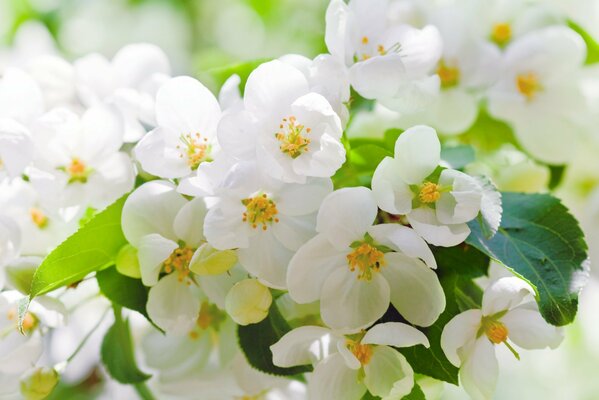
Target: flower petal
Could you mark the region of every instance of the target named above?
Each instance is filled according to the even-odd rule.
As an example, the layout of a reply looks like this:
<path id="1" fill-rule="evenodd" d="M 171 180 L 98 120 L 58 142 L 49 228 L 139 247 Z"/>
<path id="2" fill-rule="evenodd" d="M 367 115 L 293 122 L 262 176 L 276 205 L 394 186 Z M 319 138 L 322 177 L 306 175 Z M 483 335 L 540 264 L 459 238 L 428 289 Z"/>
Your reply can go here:
<path id="1" fill-rule="evenodd" d="M 379 324 L 378 324 L 368 330 L 366 334 L 361 341 L 362 344 L 369 344 L 384 345 L 396 347 L 409 347 L 421 344 L 428 348 L 430 345 L 426 336 L 419 330 L 407 324 L 396 322 L 388 322 Z"/>
<path id="2" fill-rule="evenodd" d="M 379 207 L 383 210 L 392 214 L 401 215 L 409 213 L 412 208 L 412 200 L 414 195 L 409 186 L 402 178 L 398 172 L 403 166 L 393 158 L 389 157 L 385 157 L 379 164 L 374 172 L 372 179 L 372 191 L 377 201 Z"/>
<path id="3" fill-rule="evenodd" d="M 408 184 L 421 184 L 425 178 L 433 172 L 438 165 L 440 160 L 440 143 L 437 134 L 433 128 L 423 125 L 419 125 L 407 130 L 400 135 L 395 144 L 395 159 L 399 168 L 396 173 Z"/>
<path id="4" fill-rule="evenodd" d="M 377 243 L 385 245 L 401 252 L 409 257 L 422 259 L 426 265 L 433 269 L 437 269 L 437 264 L 433 254 L 425 241 L 411 228 L 398 224 L 380 224 L 371 227 L 368 232 Z"/>
<path id="5" fill-rule="evenodd" d="M 201 241 L 205 240 L 203 232 L 204 219 L 207 213 L 207 209 L 205 201 L 203 198 L 196 198 L 181 207 L 174 220 L 173 227 L 178 239 L 183 240 L 187 246 L 194 247 L 194 248 L 198 247 Z"/>
<path id="6" fill-rule="evenodd" d="M 364 383 L 372 395 L 384 398 L 392 394 L 394 399 L 400 399 L 409 394 L 414 384 L 414 374 L 413 370 L 403 355 L 390 347 L 386 346 L 376 346 L 373 349 L 372 359 L 364 367 L 365 374 Z"/>
<path id="7" fill-rule="evenodd" d="M 445 224 L 457 224 L 469 222 L 477 216 L 480 210 L 482 197 L 482 189 L 476 179 L 460 171 L 450 169 L 442 170 L 439 180 L 440 186 L 452 186 L 451 193 L 443 193 L 436 203 L 436 214 L 439 221 Z"/>
<path id="8" fill-rule="evenodd" d="M 138 244 L 138 256 L 142 281 L 145 286 L 154 286 L 158 281 L 160 271 L 165 260 L 179 247 L 177 243 L 163 237 L 158 234 L 150 234 L 141 238 Z"/>
<path id="9" fill-rule="evenodd" d="M 273 355 L 273 364 L 280 367 L 289 367 L 303 365 L 313 364 L 328 357 L 332 352 L 336 351 L 335 344 L 337 340 L 333 335 L 331 330 L 326 328 L 315 326 L 302 326 L 291 331 L 286 334 L 273 345 L 269 347 Z"/>
<path id="10" fill-rule="evenodd" d="M 308 382 L 308 391 L 310 400 L 330 400 L 334 399 L 353 400 L 360 400 L 366 391 L 366 388 L 358 381 L 358 370 L 354 370 L 347 367 L 342 356 L 338 354 L 334 354 L 320 362 L 315 368 Z"/>
<path id="11" fill-rule="evenodd" d="M 200 301 L 192 292 L 190 287 L 184 282 L 180 282 L 177 274 L 173 273 L 164 277 L 155 285 L 150 290 L 148 294 L 147 311 L 149 316 L 155 324 L 164 329 L 167 333 L 180 334 L 186 334 L 194 327 L 200 310 Z"/>
<path id="12" fill-rule="evenodd" d="M 482 302 L 482 310 L 484 315 L 491 315 L 514 308 L 522 302 L 528 295 L 534 295 L 534 291 L 526 281 L 516 277 L 505 277 L 497 280 L 488 286 L 484 292 Z"/>
<path id="13" fill-rule="evenodd" d="M 443 329 L 441 337 L 441 346 L 446 356 L 451 363 L 457 367 L 459 367 L 461 363 L 458 350 L 467 343 L 475 338 L 481 323 L 482 313 L 479 309 L 471 309 L 457 315 L 448 322 Z"/>
<path id="14" fill-rule="evenodd" d="M 462 385 L 468 394 L 475 400 L 484 400 L 492 398 L 496 385 L 499 371 L 494 346 L 485 336 L 484 336 L 470 343 L 464 351 L 463 358 L 463 362 L 459 372 L 460 380 Z"/>
<path id="15" fill-rule="evenodd" d="M 560 345 L 564 337 L 563 329 L 549 324 L 542 317 L 535 305 L 533 309 L 529 308 L 524 305 L 509 311 L 501 320 L 507 328 L 509 333 L 509 339 L 519 346 L 526 349 L 542 349 L 548 347 L 554 349 Z"/>
<path id="16" fill-rule="evenodd" d="M 413 229 L 429 243 L 436 246 L 451 247 L 455 246 L 461 243 L 467 238 L 470 233 L 469 227 L 465 224 L 456 224 L 446 225 L 439 222 L 437 218 L 435 210 L 427 207 L 421 207 L 414 210 L 406 216 Z"/>

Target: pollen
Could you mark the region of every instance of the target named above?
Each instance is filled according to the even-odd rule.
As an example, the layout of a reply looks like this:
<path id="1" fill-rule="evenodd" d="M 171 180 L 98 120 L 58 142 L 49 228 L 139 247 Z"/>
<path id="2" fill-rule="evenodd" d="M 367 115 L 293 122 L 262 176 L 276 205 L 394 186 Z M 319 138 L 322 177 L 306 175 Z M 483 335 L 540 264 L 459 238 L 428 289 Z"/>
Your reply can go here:
<path id="1" fill-rule="evenodd" d="M 434 203 L 440 199 L 441 195 L 440 185 L 430 182 L 425 182 L 420 189 L 418 196 L 420 201 L 427 204 Z"/>
<path id="2" fill-rule="evenodd" d="M 350 271 L 358 271 L 357 279 L 370 281 L 372 278 L 372 272 L 378 272 L 381 267 L 385 265 L 384 253 L 369 243 L 363 242 L 350 253 L 346 256 Z"/>
<path id="3" fill-rule="evenodd" d="M 276 216 L 278 212 L 275 202 L 265 194 L 261 194 L 248 198 L 242 200 L 242 204 L 246 206 L 246 212 L 243 213 L 242 221 L 250 224 L 255 230 L 260 225 L 262 230 L 267 230 L 268 225 L 279 222 L 279 220 Z"/>
<path id="4" fill-rule="evenodd" d="M 512 34 L 512 30 L 510 24 L 506 23 L 495 23 L 492 29 L 491 35 L 491 39 L 497 44 L 501 46 L 505 45 L 511 40 Z"/>
<path id="5" fill-rule="evenodd" d="M 186 158 L 189 166 L 193 170 L 197 169 L 202 162 L 208 161 L 212 160 L 210 156 L 211 147 L 206 137 L 202 137 L 200 133 L 196 133 L 192 134 L 187 134 L 181 135 L 180 139 L 184 146 L 180 145 L 176 146 L 180 153 L 180 158 Z"/>
<path id="6" fill-rule="evenodd" d="M 275 134 L 275 138 L 280 142 L 280 150 L 294 159 L 298 157 L 309 150 L 310 139 L 305 136 L 310 134 L 311 130 L 303 125 L 298 123 L 296 118 L 293 115 L 287 118 L 283 118 L 282 122 L 279 126 L 280 130 Z"/>
<path id="7" fill-rule="evenodd" d="M 88 167 L 84 161 L 77 157 L 73 157 L 69 165 L 64 168 L 64 171 L 68 173 L 69 177 L 69 183 L 78 182 L 82 183 L 86 183 L 90 173 L 91 173 L 91 168 Z"/>
<path id="8" fill-rule="evenodd" d="M 489 321 L 485 323 L 484 330 L 485 334 L 492 343 L 497 344 L 503 343 L 507 340 L 508 336 L 508 330 L 506 326 L 500 322 L 496 321 Z"/>
<path id="9" fill-rule="evenodd" d="M 32 221 L 37 227 L 41 229 L 47 226 L 48 222 L 48 218 L 43 211 L 38 208 L 34 207 L 33 207 L 29 209 L 29 211 L 30 217 Z"/>
<path id="10" fill-rule="evenodd" d="M 529 101 L 533 100 L 536 95 L 542 88 L 539 82 L 537 75 L 533 73 L 524 73 L 526 74 L 521 74 L 516 77 L 516 85 L 519 92 Z"/>
<path id="11" fill-rule="evenodd" d="M 350 350 L 359 361 L 362 366 L 366 365 L 370 362 L 373 353 L 372 346 L 367 344 L 363 344 L 348 339 L 347 342 L 348 349 Z"/>
<path id="12" fill-rule="evenodd" d="M 456 67 L 447 65 L 442 59 L 437 70 L 437 73 L 440 79 L 442 88 L 446 88 L 453 87 L 459 83 L 460 75 L 460 70 Z"/>
<path id="13" fill-rule="evenodd" d="M 163 263 L 164 267 L 164 271 L 168 274 L 175 272 L 178 274 L 178 279 L 181 283 L 190 275 L 189 265 L 194 253 L 193 249 L 189 247 L 179 247 L 173 251 L 169 257 Z"/>
<path id="14" fill-rule="evenodd" d="M 361 43 L 365 45 L 369 43 L 369 38 L 366 36 L 364 36 L 363 38 L 362 36 Z"/>
<path id="15" fill-rule="evenodd" d="M 22 326 L 23 332 L 27 334 L 33 331 L 37 327 L 38 323 L 38 320 L 32 313 L 28 312 L 23 316 Z M 8 310 L 7 319 L 17 324 L 17 312 L 16 308 L 12 308 Z"/>

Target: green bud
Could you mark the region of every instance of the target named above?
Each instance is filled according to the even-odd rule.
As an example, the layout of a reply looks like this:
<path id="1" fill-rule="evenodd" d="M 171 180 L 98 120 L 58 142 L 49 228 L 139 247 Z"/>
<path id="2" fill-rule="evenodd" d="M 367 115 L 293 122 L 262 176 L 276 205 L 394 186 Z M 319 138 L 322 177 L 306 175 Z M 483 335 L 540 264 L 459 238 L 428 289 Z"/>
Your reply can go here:
<path id="1" fill-rule="evenodd" d="M 39 367 L 30 371 L 21 379 L 20 386 L 21 393 L 26 400 L 40 400 L 46 398 L 55 388 L 59 380 L 59 374 L 55 369 L 48 367 Z"/>
<path id="2" fill-rule="evenodd" d="M 123 275 L 138 279 L 141 275 L 137 249 L 129 244 L 127 244 L 122 247 L 117 255 L 115 262 L 117 271 Z"/>
<path id="3" fill-rule="evenodd" d="M 234 321 L 240 325 L 247 325 L 257 323 L 261 321 L 267 317 L 272 301 L 272 296 L 268 288 L 255 279 L 245 279 L 235 284 L 228 293 L 225 300 L 225 309 Z"/>
<path id="4" fill-rule="evenodd" d="M 227 250 L 221 251 L 216 249 L 206 242 L 197 251 L 189 267 L 191 271 L 199 275 L 216 275 L 229 271 L 237 262 L 237 253 L 233 250 Z"/>

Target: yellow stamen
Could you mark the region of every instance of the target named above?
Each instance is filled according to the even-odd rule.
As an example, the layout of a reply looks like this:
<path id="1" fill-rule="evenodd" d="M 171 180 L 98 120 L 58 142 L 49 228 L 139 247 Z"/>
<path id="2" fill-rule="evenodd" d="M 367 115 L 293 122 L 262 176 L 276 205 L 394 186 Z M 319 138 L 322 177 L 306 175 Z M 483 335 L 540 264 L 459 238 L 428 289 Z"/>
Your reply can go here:
<path id="1" fill-rule="evenodd" d="M 492 27 L 491 39 L 497 44 L 501 46 L 505 45 L 506 43 L 510 41 L 512 36 L 512 32 L 510 24 L 506 23 L 497 23 Z"/>
<path id="2" fill-rule="evenodd" d="M 60 169 L 64 171 L 69 174 L 69 183 L 78 182 L 82 183 L 86 183 L 89 176 L 92 170 L 88 167 L 84 161 L 79 158 L 73 157 L 69 165 Z"/>
<path id="3" fill-rule="evenodd" d="M 34 207 L 32 207 L 29 211 L 30 216 L 32 221 L 37 227 L 41 229 L 47 226 L 48 220 L 48 219 L 44 212 L 38 208 Z"/>
<path id="4" fill-rule="evenodd" d="M 358 280 L 372 280 L 372 271 L 378 272 L 381 267 L 385 265 L 384 253 L 375 247 L 365 242 L 364 242 L 346 256 L 350 271 L 354 272 L 357 268 L 358 272 Z"/>
<path id="5" fill-rule="evenodd" d="M 243 199 L 242 204 L 246 206 L 246 210 L 243 214 L 242 220 L 249 223 L 254 229 L 261 225 L 263 230 L 267 230 L 267 225 L 279 222 L 279 220 L 276 216 L 278 212 L 276 205 L 266 194 L 262 194 L 249 198 Z"/>
<path id="6" fill-rule="evenodd" d="M 485 334 L 492 343 L 497 344 L 503 343 L 507 340 L 508 336 L 508 330 L 506 326 L 502 323 L 498 321 L 491 320 L 485 322 L 484 326 L 484 330 Z"/>
<path id="7" fill-rule="evenodd" d="M 525 74 L 521 74 L 516 77 L 516 85 L 519 92 L 528 100 L 532 100 L 535 96 L 542 88 L 535 73 L 526 73 Z"/>
<path id="8" fill-rule="evenodd" d="M 360 362 L 362 366 L 366 365 L 370 362 L 373 353 L 372 346 L 367 344 L 361 344 L 360 342 L 356 342 L 348 339 L 346 343 L 348 348 L 355 356 Z"/>
<path id="9" fill-rule="evenodd" d="M 178 279 L 181 283 L 189 276 L 190 272 L 189 268 L 189 264 L 194 254 L 194 250 L 188 247 L 181 247 L 174 250 L 168 258 L 163 263 L 164 267 L 164 271 L 169 274 L 175 271 L 178 273 Z"/>
<path id="10" fill-rule="evenodd" d="M 22 325 L 23 333 L 27 334 L 33 331 L 37 327 L 38 323 L 38 320 L 32 313 L 28 312 L 23 317 Z M 12 308 L 8 310 L 7 319 L 14 322 L 16 328 L 17 318 L 17 312 L 16 308 Z"/>
<path id="11" fill-rule="evenodd" d="M 311 129 L 299 124 L 294 116 L 290 116 L 289 118 L 283 118 L 283 123 L 279 124 L 280 131 L 275 134 L 275 138 L 280 142 L 280 150 L 294 159 L 300 156 L 303 152 L 307 152 L 309 150 L 308 145 L 310 144 L 310 140 L 303 134 L 310 134 Z"/>
<path id="12" fill-rule="evenodd" d="M 445 61 L 441 60 L 438 67 L 437 72 L 441 82 L 441 86 L 444 88 L 452 87 L 458 84 L 460 76 L 460 72 L 457 67 L 446 65 Z"/>
<path id="13" fill-rule="evenodd" d="M 419 194 L 419 198 L 422 203 L 433 203 L 439 200 L 441 196 L 441 191 L 439 185 L 431 182 L 425 182 L 420 189 Z"/>
<path id="14" fill-rule="evenodd" d="M 369 38 L 367 36 L 363 36 L 361 41 L 363 45 L 364 44 L 365 45 L 369 43 Z"/>
<path id="15" fill-rule="evenodd" d="M 200 133 L 190 134 L 181 135 L 180 140 L 185 145 L 180 155 L 181 158 L 186 157 L 188 165 L 194 170 L 198 168 L 201 163 L 205 161 L 211 161 L 210 154 L 211 148 L 206 137 L 202 137 Z M 177 147 L 181 152 L 181 147 L 179 144 Z"/>

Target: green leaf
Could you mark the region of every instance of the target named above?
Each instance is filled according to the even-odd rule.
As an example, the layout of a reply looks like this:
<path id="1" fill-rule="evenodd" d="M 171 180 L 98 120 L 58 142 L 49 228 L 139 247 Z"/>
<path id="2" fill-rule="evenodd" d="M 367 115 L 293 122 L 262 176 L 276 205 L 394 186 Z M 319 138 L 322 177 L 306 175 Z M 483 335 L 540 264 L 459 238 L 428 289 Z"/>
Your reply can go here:
<path id="1" fill-rule="evenodd" d="M 387 156 L 393 157 L 393 153 L 381 146 L 373 144 L 365 144 L 358 147 L 352 148 L 350 156 L 350 162 L 359 172 L 366 171 L 374 171 L 380 162 Z"/>
<path id="2" fill-rule="evenodd" d="M 139 312 L 147 318 L 146 306 L 148 295 L 148 289 L 142 283 L 140 279 L 136 279 L 120 274 L 114 266 L 97 272 L 96 277 L 101 292 L 112 302 L 126 308 Z"/>
<path id="3" fill-rule="evenodd" d="M 472 231 L 467 242 L 503 264 L 516 274 L 530 283 L 536 291 L 540 312 L 548 323 L 559 326 L 572 322 L 576 314 L 578 302 L 578 294 L 588 276 L 587 246 L 583 234 L 576 220 L 556 197 L 546 194 L 503 193 L 503 211 L 502 222 L 498 232 L 492 239 L 486 239 L 478 222 L 472 221 L 469 225 Z"/>
<path id="4" fill-rule="evenodd" d="M 565 165 L 548 165 L 550 172 L 550 180 L 548 186 L 549 189 L 551 190 L 555 189 L 559 186 L 563 179 L 566 167 Z"/>
<path id="5" fill-rule="evenodd" d="M 437 270 L 446 298 L 446 308 L 435 323 L 431 326 L 426 328 L 420 328 L 426 335 L 430 343 L 430 349 L 426 348 L 422 345 L 398 349 L 408 360 L 415 372 L 457 385 L 458 381 L 458 370 L 446 357 L 440 345 L 440 339 L 443 328 L 451 319 L 462 311 L 457 299 L 458 288 L 469 296 L 469 287 L 474 284 L 471 279 L 485 274 L 488 268 L 489 258 L 471 246 L 462 245 L 457 247 L 447 248 L 432 248 L 438 264 Z M 382 322 L 396 321 L 401 322 L 406 322 L 392 306 L 383 317 Z M 463 305 L 465 299 L 460 299 Z M 475 303 L 475 299 L 470 299 Z"/>
<path id="6" fill-rule="evenodd" d="M 90 273 L 103 269 L 113 264 L 116 256 L 121 247 L 127 243 L 121 228 L 121 211 L 127 196 L 125 195 L 101 212 L 95 215 L 91 220 L 63 242 L 46 257 L 34 274 L 31 290 L 30 298 L 49 292 L 58 288 L 78 282 Z"/>
<path id="7" fill-rule="evenodd" d="M 289 368 L 283 368 L 276 366 L 272 363 L 272 353 L 269 347 L 274 344 L 285 334 L 291 330 L 289 325 L 280 313 L 274 301 L 270 308 L 268 317 L 259 323 L 238 327 L 238 333 L 239 343 L 249 363 L 255 368 L 263 372 L 276 375 L 286 376 L 304 373 L 312 370 L 311 366 L 301 366 Z"/>
<path id="8" fill-rule="evenodd" d="M 595 39 L 583 28 L 572 20 L 568 20 L 568 26 L 575 31 L 581 36 L 585 43 L 587 48 L 587 56 L 584 64 L 593 64 L 599 62 L 599 45 Z"/>
<path id="9" fill-rule="evenodd" d="M 152 376 L 141 371 L 136 364 L 128 320 L 123 320 L 120 306 L 114 306 L 115 322 L 107 332 L 103 340 L 101 347 L 101 358 L 107 370 L 112 377 L 119 382 L 125 384 L 133 384 L 143 382 Z"/>
<path id="10" fill-rule="evenodd" d="M 488 114 L 485 110 L 481 110 L 474 124 L 463 134 L 459 138 L 466 144 L 470 144 L 475 148 L 482 151 L 493 151 L 508 143 L 512 144 L 518 148 L 520 147 L 510 126 L 504 122 L 495 119 Z"/>
<path id="11" fill-rule="evenodd" d="M 426 400 L 425 396 L 422 390 L 419 385 L 415 383 L 411 393 L 406 396 L 403 397 L 403 400 Z"/>
<path id="12" fill-rule="evenodd" d="M 475 160 L 475 152 L 473 147 L 469 145 L 460 145 L 456 146 L 443 146 L 441 150 L 441 159 L 447 163 L 451 169 L 461 169 Z"/>
<path id="13" fill-rule="evenodd" d="M 384 137 L 385 147 L 394 154 L 395 144 L 396 142 L 399 137 L 404 131 L 395 127 L 384 132 Z"/>
<path id="14" fill-rule="evenodd" d="M 217 90 L 219 89 L 230 76 L 237 74 L 241 80 L 239 87 L 242 94 L 247 80 L 251 72 L 261 64 L 272 60 L 268 58 L 263 58 L 229 65 L 222 67 L 210 69 L 204 72 L 214 81 Z"/>

